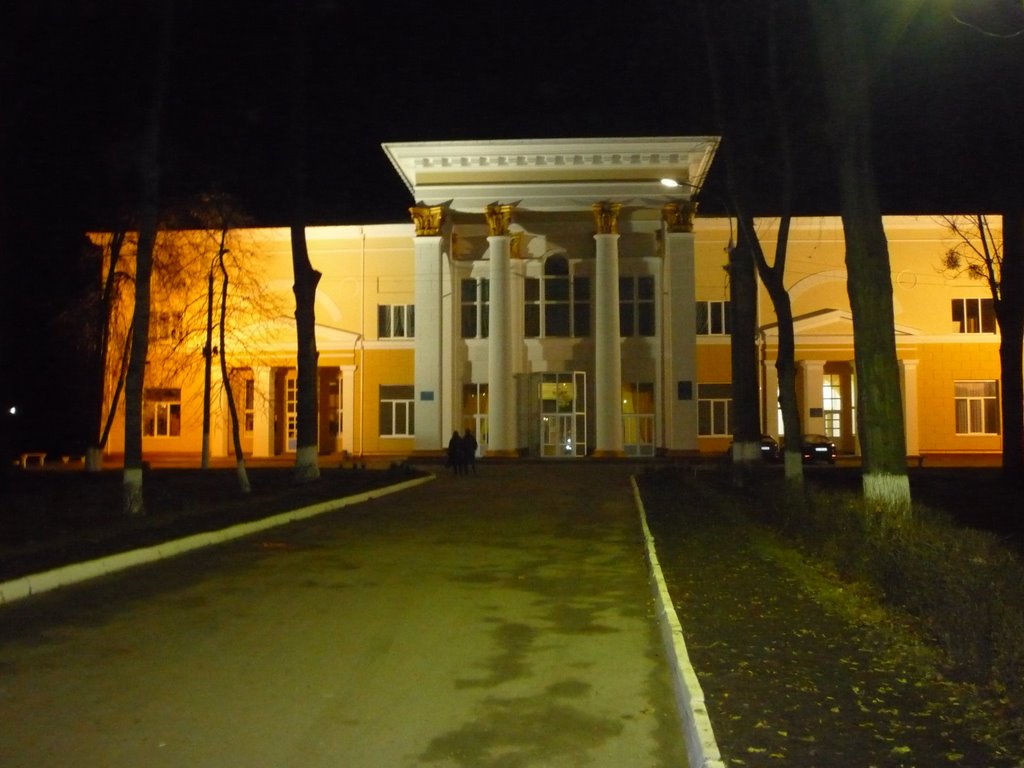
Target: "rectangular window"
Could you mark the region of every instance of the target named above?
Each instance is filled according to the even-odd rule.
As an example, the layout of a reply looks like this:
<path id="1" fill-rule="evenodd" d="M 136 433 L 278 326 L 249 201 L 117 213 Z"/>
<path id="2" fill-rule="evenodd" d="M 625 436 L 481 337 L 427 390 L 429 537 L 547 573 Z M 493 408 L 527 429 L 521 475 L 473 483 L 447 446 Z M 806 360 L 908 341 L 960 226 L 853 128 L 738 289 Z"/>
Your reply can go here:
<path id="1" fill-rule="evenodd" d="M 995 333 L 997 329 L 993 300 L 989 298 L 958 298 L 952 300 L 952 321 L 956 325 L 958 333 Z"/>
<path id="2" fill-rule="evenodd" d="M 489 334 L 489 280 L 485 278 L 480 279 L 466 278 L 460 281 L 461 325 L 461 332 L 462 338 L 487 338 Z"/>
<path id="3" fill-rule="evenodd" d="M 655 335 L 655 293 L 653 276 L 626 276 L 619 279 L 620 337 L 642 336 L 650 337 Z"/>
<path id="4" fill-rule="evenodd" d="M 245 379 L 244 384 L 243 417 L 244 432 L 248 434 L 252 433 L 254 429 L 255 401 L 255 381 L 252 379 Z"/>
<path id="5" fill-rule="evenodd" d="M 1000 433 L 1000 418 L 998 381 L 961 381 L 955 383 L 955 405 L 956 435 L 995 435 Z"/>
<path id="6" fill-rule="evenodd" d="M 378 338 L 411 338 L 415 337 L 414 328 L 414 305 L 378 305 Z"/>
<path id="7" fill-rule="evenodd" d="M 729 382 L 718 384 L 698 384 L 698 436 L 726 436 L 731 435 L 732 409 L 732 386 Z"/>
<path id="8" fill-rule="evenodd" d="M 549 337 L 588 337 L 591 332 L 591 301 L 590 278 L 582 276 L 568 277 L 568 264 L 565 259 L 553 257 L 545 268 L 546 275 L 543 279 L 524 277 L 524 336 L 528 338 Z M 558 266 L 549 270 L 552 265 Z"/>
<path id="9" fill-rule="evenodd" d="M 176 388 L 147 388 L 144 393 L 143 412 L 143 435 L 149 437 L 175 437 L 180 436 L 181 419 L 181 390 Z"/>
<path id="10" fill-rule="evenodd" d="M 730 301 L 697 301 L 696 306 L 696 334 L 701 335 L 727 335 L 731 334 L 730 309 Z"/>
<path id="11" fill-rule="evenodd" d="M 183 313 L 160 311 L 151 313 L 150 322 L 150 338 L 155 341 L 171 342 L 180 340 L 183 335 Z"/>
<path id="12" fill-rule="evenodd" d="M 577 276 L 573 278 L 572 283 L 573 294 L 572 298 L 573 306 L 573 336 L 579 338 L 590 337 L 590 310 L 591 306 L 590 289 L 590 278 Z"/>
<path id="13" fill-rule="evenodd" d="M 380 385 L 380 437 L 410 437 L 415 434 L 414 415 L 414 387 L 410 385 Z"/>
<path id="14" fill-rule="evenodd" d="M 524 336 L 530 338 L 536 338 L 541 336 L 540 323 L 540 280 L 537 278 L 525 277 L 524 282 Z"/>

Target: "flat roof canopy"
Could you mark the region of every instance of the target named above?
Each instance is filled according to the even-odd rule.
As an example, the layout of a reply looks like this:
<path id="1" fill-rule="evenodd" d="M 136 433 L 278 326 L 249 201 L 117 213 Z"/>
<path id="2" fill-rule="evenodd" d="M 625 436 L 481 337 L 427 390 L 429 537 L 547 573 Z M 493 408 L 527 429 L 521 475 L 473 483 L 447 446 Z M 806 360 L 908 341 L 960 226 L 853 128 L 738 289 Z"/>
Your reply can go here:
<path id="1" fill-rule="evenodd" d="M 657 207 L 669 201 L 688 200 L 702 186 L 720 141 L 719 137 L 696 137 L 596 138 L 388 143 L 381 145 L 415 200 L 431 206 L 450 202 L 452 210 L 481 213 L 488 204 L 518 202 L 522 208 L 541 211 L 589 211 L 593 202 L 612 201 L 628 206 Z M 670 189 L 661 180 L 671 179 L 679 185 Z"/>

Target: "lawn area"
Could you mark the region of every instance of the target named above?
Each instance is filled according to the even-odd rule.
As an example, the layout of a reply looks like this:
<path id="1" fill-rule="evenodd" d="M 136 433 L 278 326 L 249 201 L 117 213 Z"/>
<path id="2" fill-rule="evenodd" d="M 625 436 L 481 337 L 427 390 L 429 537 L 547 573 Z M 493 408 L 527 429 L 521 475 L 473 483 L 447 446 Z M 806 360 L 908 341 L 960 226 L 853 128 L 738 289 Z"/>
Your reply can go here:
<path id="1" fill-rule="evenodd" d="M 905 526 L 858 524 L 853 502 L 859 492 L 859 472 L 846 468 L 815 468 L 807 474 L 813 500 L 802 512 L 781 502 L 780 477 L 773 467 L 738 492 L 720 471 L 686 472 L 668 469 L 641 475 L 639 482 L 659 557 L 726 765 L 744 766 L 785 764 L 847 766 L 1024 766 L 1024 700 L 1019 682 L 1024 612 L 1019 598 L 1020 556 L 1019 488 L 1003 483 L 996 469 L 914 470 L 910 475 L 915 504 L 925 504 Z M 997 535 L 967 530 L 967 524 Z"/>
<path id="2" fill-rule="evenodd" d="M 0 581 L 196 533 L 209 531 L 307 506 L 325 500 L 345 497 L 399 482 L 420 473 L 405 465 L 386 469 L 323 468 L 318 482 L 300 485 L 293 483 L 290 467 L 252 468 L 248 470 L 252 491 L 249 495 L 240 494 L 235 469 L 155 469 L 146 471 L 144 487 L 147 515 L 129 518 L 121 515 L 122 472 L 111 468 L 95 474 L 71 469 L 8 469 L 0 477 Z"/>

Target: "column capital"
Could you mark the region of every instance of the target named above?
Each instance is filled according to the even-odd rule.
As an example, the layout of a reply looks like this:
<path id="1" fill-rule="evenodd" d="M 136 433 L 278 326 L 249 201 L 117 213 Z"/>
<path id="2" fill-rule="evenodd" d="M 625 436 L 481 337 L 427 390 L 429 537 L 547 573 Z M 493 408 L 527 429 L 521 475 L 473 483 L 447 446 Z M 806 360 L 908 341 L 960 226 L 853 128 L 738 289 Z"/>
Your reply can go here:
<path id="1" fill-rule="evenodd" d="M 662 208 L 662 219 L 667 231 L 671 233 L 692 233 L 694 220 L 698 204 L 691 201 L 679 201 L 665 204 Z"/>
<path id="2" fill-rule="evenodd" d="M 512 212 L 519 203 L 503 204 L 496 202 L 486 206 L 485 211 L 485 215 L 488 226 L 488 234 L 491 236 L 508 236 L 512 218 Z"/>
<path id="3" fill-rule="evenodd" d="M 408 208 L 416 228 L 416 236 L 438 236 L 443 225 L 448 205 L 429 206 L 418 204 Z"/>
<path id="4" fill-rule="evenodd" d="M 604 201 L 592 204 L 596 234 L 618 234 L 617 221 L 621 208 L 621 204 L 607 201 Z"/>

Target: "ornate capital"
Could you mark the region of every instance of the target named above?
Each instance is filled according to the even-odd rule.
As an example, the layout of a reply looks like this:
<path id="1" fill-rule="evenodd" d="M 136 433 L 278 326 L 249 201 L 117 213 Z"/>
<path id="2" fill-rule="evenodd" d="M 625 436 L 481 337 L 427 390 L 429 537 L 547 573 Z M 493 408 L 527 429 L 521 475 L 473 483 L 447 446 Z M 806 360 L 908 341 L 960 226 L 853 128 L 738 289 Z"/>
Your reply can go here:
<path id="1" fill-rule="evenodd" d="M 443 224 L 447 205 L 433 206 L 427 206 L 419 204 L 408 209 L 414 222 L 417 236 L 435 236 L 440 235 L 440 231 Z"/>
<path id="2" fill-rule="evenodd" d="M 667 230 L 674 233 L 689 233 L 693 231 L 693 223 L 697 208 L 697 203 L 686 201 L 665 204 L 662 209 L 662 218 Z"/>
<path id="3" fill-rule="evenodd" d="M 621 209 L 621 204 L 609 202 L 600 202 L 592 204 L 596 233 L 599 234 L 618 234 L 617 221 L 618 216 Z"/>
<path id="4" fill-rule="evenodd" d="M 508 204 L 500 204 L 496 202 L 487 206 L 485 210 L 485 215 L 488 226 L 488 231 L 490 236 L 508 236 L 512 218 L 512 211 L 516 207 L 516 203 Z"/>

